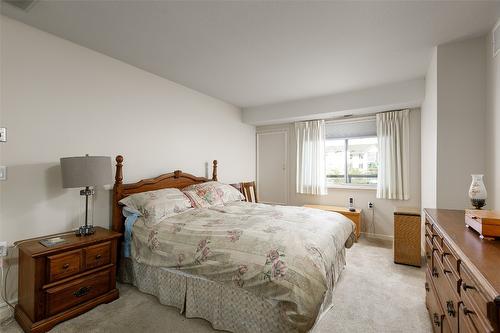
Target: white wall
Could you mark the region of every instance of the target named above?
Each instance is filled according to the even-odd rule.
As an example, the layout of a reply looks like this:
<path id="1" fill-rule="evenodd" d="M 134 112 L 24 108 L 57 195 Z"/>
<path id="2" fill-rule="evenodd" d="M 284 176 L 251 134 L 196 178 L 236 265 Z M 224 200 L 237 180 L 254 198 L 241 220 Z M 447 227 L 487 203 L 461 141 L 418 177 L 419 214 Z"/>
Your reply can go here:
<path id="1" fill-rule="evenodd" d="M 296 149 L 296 143 L 295 132 L 293 124 L 287 124 L 264 126 L 257 127 L 257 133 L 278 130 L 287 130 L 289 141 L 288 149 L 289 153 L 288 160 L 289 189 L 288 202 L 289 205 L 320 204 L 341 206 L 346 207 L 350 196 L 354 197 L 355 207 L 363 209 L 363 220 L 362 231 L 375 236 L 388 239 L 392 239 L 393 235 L 393 212 L 395 207 L 420 207 L 420 109 L 412 109 L 410 115 L 410 177 L 411 181 L 410 186 L 410 201 L 376 199 L 376 191 L 372 189 L 348 189 L 332 188 L 328 189 L 328 195 L 324 196 L 319 196 L 299 194 L 295 193 Z M 373 212 L 367 209 L 368 202 L 374 203 L 374 208 Z"/>
<path id="2" fill-rule="evenodd" d="M 280 124 L 297 121 L 315 119 L 325 119 L 349 114 L 358 115 L 383 111 L 407 108 L 410 107 L 420 107 L 424 99 L 425 87 L 425 83 L 423 78 L 387 84 L 360 90 L 293 101 L 247 108 L 243 108 L 243 118 L 245 123 L 256 125 L 261 125 Z"/>
<path id="3" fill-rule="evenodd" d="M 486 73 L 485 36 L 439 45 L 437 52 L 437 91 L 438 95 L 437 130 L 437 204 L 438 208 L 455 209 L 462 209 L 470 206 L 468 191 L 471 181 L 471 174 L 485 174 L 485 149 Z"/>
<path id="4" fill-rule="evenodd" d="M 8 165 L 8 180 L 0 183 L 0 240 L 12 241 L 69 230 L 78 226 L 80 199 L 78 189 L 62 189 L 59 157 L 85 154 L 113 156 L 123 154 L 125 159 L 124 172 L 125 183 L 179 169 L 198 175 L 206 175 L 205 164 L 213 159 L 219 159 L 219 176 L 221 181 L 234 182 L 255 177 L 255 127 L 242 123 L 240 110 L 233 106 L 126 64 L 0 15 L 1 41 L 1 85 L 0 126 L 8 128 L 8 142 L 0 145 L 0 165 Z M 107 227 L 110 223 L 110 209 L 111 191 L 99 189 L 97 199 L 95 224 Z"/>
<path id="5" fill-rule="evenodd" d="M 486 100 L 486 167 L 486 185 L 488 192 L 487 208 L 491 209 L 500 210 L 500 54 L 493 58 L 492 42 L 492 35 L 491 33 L 486 36 L 486 68 L 487 77 Z"/>
<path id="6" fill-rule="evenodd" d="M 437 48 L 434 48 L 425 81 L 425 99 L 422 105 L 421 112 L 421 200 L 423 208 L 436 208 L 437 200 L 436 183 L 437 171 Z"/>
<path id="7" fill-rule="evenodd" d="M 486 134 L 486 68 L 485 37 L 481 36 L 440 45 L 434 50 L 426 78 L 426 95 L 422 108 L 422 200 L 423 208 L 461 209 L 471 207 L 468 192 L 471 181 L 471 174 L 484 174 L 486 170 L 486 154 L 485 144 L 490 138 Z"/>

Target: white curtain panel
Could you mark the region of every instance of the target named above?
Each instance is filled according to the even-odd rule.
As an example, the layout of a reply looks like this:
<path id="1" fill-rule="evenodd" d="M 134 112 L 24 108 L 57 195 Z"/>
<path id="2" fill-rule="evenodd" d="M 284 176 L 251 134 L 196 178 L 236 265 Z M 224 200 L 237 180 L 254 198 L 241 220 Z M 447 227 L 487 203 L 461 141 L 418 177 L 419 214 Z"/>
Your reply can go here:
<path id="1" fill-rule="evenodd" d="M 409 196 L 409 110 L 403 110 L 401 111 L 396 111 L 380 113 L 376 115 L 377 132 L 379 151 L 378 183 L 377 188 L 377 198 L 387 199 L 408 200 Z"/>
<path id="2" fill-rule="evenodd" d="M 326 137 L 325 124 L 325 120 L 316 120 L 312 121 L 302 122 L 295 123 L 296 140 L 297 146 L 296 192 L 304 194 L 325 195 L 327 194 L 325 162 L 325 143 Z"/>

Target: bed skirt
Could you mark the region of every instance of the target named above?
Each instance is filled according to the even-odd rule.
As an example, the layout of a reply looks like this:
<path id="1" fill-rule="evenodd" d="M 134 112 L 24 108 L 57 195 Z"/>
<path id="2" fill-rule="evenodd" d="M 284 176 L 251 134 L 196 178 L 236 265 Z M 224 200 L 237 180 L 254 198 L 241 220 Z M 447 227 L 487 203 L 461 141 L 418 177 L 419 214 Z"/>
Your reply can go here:
<path id="1" fill-rule="evenodd" d="M 210 322 L 214 329 L 242 333 L 258 333 L 299 332 L 291 324 L 281 310 L 278 302 L 274 302 L 255 295 L 241 288 L 221 284 L 202 277 L 190 275 L 177 270 L 141 264 L 131 258 L 126 258 L 121 261 L 119 277 L 122 282 L 132 284 L 142 292 L 153 295 L 163 304 L 175 307 L 188 318 L 202 318 Z M 345 265 L 345 247 L 337 253 L 334 274 L 335 286 Z M 315 327 L 322 315 L 328 311 L 332 305 L 333 288 L 327 291 L 318 316 L 315 323 Z"/>

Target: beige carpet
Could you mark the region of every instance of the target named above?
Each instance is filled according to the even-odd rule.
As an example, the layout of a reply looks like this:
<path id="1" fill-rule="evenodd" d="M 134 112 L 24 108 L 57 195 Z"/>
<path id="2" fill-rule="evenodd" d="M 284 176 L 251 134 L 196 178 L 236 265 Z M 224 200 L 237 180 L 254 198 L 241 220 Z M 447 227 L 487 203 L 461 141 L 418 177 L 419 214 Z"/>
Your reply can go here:
<path id="1" fill-rule="evenodd" d="M 383 242 L 374 240 L 362 239 L 347 251 L 347 266 L 336 288 L 334 306 L 322 319 L 314 332 L 431 332 L 431 324 L 425 307 L 424 270 L 406 266 L 394 264 L 392 260 L 392 248 Z M 119 285 L 121 296 L 116 302 L 99 306 L 85 314 L 56 326 L 50 333 L 69 332 L 117 332 L 121 333 L 144 332 L 187 332 L 191 333 L 206 332 L 215 332 L 207 321 L 200 319 L 185 319 L 176 308 L 161 305 L 154 297 L 141 293 L 133 287 L 126 285 Z M 22 332 L 16 323 L 2 329 L 7 333 Z"/>

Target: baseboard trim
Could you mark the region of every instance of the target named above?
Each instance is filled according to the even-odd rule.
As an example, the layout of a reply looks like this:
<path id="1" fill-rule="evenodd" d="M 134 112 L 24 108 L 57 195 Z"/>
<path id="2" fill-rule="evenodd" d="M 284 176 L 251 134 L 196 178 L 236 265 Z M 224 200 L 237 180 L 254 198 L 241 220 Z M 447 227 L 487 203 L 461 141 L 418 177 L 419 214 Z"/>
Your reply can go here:
<path id="1" fill-rule="evenodd" d="M 394 237 L 389 235 L 380 234 L 376 234 L 372 233 L 361 232 L 360 234 L 367 238 L 371 238 L 380 239 L 382 240 L 393 241 Z"/>

